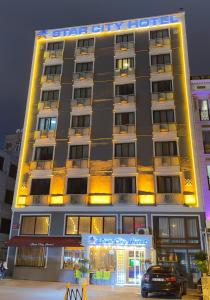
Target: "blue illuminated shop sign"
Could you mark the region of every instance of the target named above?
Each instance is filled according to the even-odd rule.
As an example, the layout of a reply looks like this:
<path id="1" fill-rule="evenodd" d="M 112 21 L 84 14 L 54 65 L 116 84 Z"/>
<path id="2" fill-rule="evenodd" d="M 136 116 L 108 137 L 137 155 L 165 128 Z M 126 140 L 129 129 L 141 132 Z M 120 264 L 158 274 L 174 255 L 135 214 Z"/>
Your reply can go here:
<path id="1" fill-rule="evenodd" d="M 142 246 L 151 247 L 152 245 L 152 236 L 150 235 L 143 235 L 125 234 L 116 234 L 118 235 L 109 234 L 93 235 L 86 234 L 82 235 L 82 243 L 85 247 L 85 245 L 100 246 L 107 246 L 105 245 L 114 246 Z"/>
<path id="2" fill-rule="evenodd" d="M 37 36 L 42 37 L 50 38 L 54 37 L 58 37 L 75 36 L 87 34 L 96 34 L 106 32 L 118 31 L 130 29 L 133 29 L 148 28 L 160 25 L 177 23 L 181 21 L 180 20 L 177 16 L 173 15 L 167 15 L 169 16 L 152 17 L 150 18 L 138 19 L 108 23 L 83 26 L 75 27 L 64 28 L 60 29 L 46 30 L 37 31 L 36 34 Z"/>

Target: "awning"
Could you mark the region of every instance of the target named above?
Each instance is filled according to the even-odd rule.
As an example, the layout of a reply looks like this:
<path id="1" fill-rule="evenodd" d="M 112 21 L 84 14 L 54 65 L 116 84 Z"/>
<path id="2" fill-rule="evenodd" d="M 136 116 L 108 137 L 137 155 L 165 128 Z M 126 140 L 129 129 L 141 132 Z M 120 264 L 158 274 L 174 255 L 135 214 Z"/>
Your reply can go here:
<path id="1" fill-rule="evenodd" d="M 7 243 L 8 246 L 23 247 L 43 246 L 48 247 L 82 247 L 81 242 L 81 237 L 58 237 L 50 236 L 40 237 L 32 236 L 13 236 Z"/>

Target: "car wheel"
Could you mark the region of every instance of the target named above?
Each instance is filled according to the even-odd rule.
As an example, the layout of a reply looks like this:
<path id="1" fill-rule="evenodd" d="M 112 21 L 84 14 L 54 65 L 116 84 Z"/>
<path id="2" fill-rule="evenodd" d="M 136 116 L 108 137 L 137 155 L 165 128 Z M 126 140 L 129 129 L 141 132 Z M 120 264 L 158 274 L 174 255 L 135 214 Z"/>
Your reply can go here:
<path id="1" fill-rule="evenodd" d="M 183 295 L 186 295 L 187 293 L 187 283 L 184 283 L 183 286 Z"/>
<path id="2" fill-rule="evenodd" d="M 147 298 L 148 296 L 148 292 L 146 291 L 141 291 L 141 295 L 143 298 Z"/>
<path id="3" fill-rule="evenodd" d="M 179 291 L 175 294 L 175 298 L 178 299 L 182 299 L 182 288 L 180 284 L 179 289 Z"/>

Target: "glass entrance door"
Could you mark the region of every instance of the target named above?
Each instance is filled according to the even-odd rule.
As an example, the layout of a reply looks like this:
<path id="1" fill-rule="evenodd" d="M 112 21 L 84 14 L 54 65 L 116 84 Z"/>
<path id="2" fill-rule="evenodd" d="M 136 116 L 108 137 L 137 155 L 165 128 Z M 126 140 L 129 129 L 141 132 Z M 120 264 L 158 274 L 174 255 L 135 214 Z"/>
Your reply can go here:
<path id="1" fill-rule="evenodd" d="M 131 249 L 133 250 L 127 250 L 127 270 L 126 283 L 129 284 L 138 284 L 138 286 L 141 282 L 141 279 L 142 275 L 145 271 L 145 254 L 144 250 Z"/>

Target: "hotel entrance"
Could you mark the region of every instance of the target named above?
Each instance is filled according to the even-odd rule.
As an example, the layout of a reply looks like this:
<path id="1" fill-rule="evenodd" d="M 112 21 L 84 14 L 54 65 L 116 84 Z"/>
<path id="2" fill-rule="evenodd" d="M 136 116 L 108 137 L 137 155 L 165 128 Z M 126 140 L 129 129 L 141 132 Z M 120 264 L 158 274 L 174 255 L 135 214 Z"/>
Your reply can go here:
<path id="1" fill-rule="evenodd" d="M 145 251 L 144 249 L 138 250 L 140 249 L 130 249 L 132 250 L 127 250 L 127 257 L 126 276 L 126 284 L 136 285 L 137 284 L 139 285 L 141 282 L 141 278 L 145 271 Z"/>

